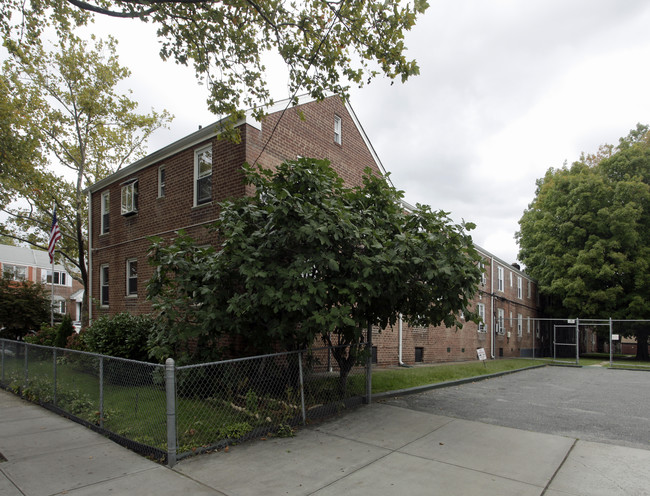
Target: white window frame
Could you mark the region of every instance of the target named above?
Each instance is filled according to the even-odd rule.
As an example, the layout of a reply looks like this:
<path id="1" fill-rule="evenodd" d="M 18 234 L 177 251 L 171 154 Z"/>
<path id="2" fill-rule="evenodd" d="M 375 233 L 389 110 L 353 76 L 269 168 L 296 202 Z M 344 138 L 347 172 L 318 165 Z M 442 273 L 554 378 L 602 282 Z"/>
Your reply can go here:
<path id="1" fill-rule="evenodd" d="M 52 305 L 52 307 L 55 313 L 60 313 L 58 314 L 65 315 L 66 313 L 66 308 L 67 310 L 66 301 L 63 299 L 59 300 L 55 300 Z"/>
<path id="2" fill-rule="evenodd" d="M 101 213 L 101 227 L 100 234 L 105 234 L 109 233 L 110 229 L 110 191 L 104 191 L 101 195 L 100 211 Z"/>
<path id="3" fill-rule="evenodd" d="M 46 284 L 52 284 L 52 280 L 53 278 L 55 286 L 69 286 L 67 280 L 68 282 L 68 274 L 64 271 L 54 271 L 54 277 L 52 278 L 52 272 L 51 270 L 47 270 L 43 279 Z"/>
<path id="4" fill-rule="evenodd" d="M 106 308 L 110 305 L 109 290 L 110 277 L 109 270 L 109 264 L 101 264 L 99 270 L 99 274 L 100 293 L 99 295 L 100 305 L 102 308 Z M 106 298 L 104 298 L 104 290 L 106 293 Z"/>
<path id="5" fill-rule="evenodd" d="M 132 180 L 121 186 L 121 215 L 126 216 L 138 213 L 138 181 L 137 180 Z"/>
<path id="6" fill-rule="evenodd" d="M 497 331 L 496 329 L 497 334 L 504 335 L 505 333 L 505 313 L 504 309 L 498 307 L 497 312 Z"/>
<path id="7" fill-rule="evenodd" d="M 513 285 L 513 273 L 511 270 L 509 273 L 510 282 L 510 286 L 512 289 Z"/>
<path id="8" fill-rule="evenodd" d="M 530 321 L 530 317 L 527 317 L 527 333 L 530 334 L 530 328 L 531 330 Z"/>
<path id="9" fill-rule="evenodd" d="M 527 281 L 527 290 L 528 298 L 531 298 L 531 293 L 532 293 L 531 289 L 532 283 L 531 285 L 531 281 Z"/>
<path id="10" fill-rule="evenodd" d="M 504 268 L 500 266 L 497 266 L 497 272 L 498 286 L 497 290 L 503 292 L 505 288 L 504 273 Z"/>
<path id="11" fill-rule="evenodd" d="M 335 114 L 334 117 L 334 142 L 339 145 L 343 144 L 342 143 L 342 122 L 341 117 Z"/>
<path id="12" fill-rule="evenodd" d="M 523 291 L 522 280 L 521 276 L 517 276 L 517 297 L 520 299 L 524 298 L 523 297 Z"/>
<path id="13" fill-rule="evenodd" d="M 510 310 L 509 315 L 509 317 L 508 328 L 511 329 L 514 327 L 513 316 L 513 314 Z"/>
<path id="14" fill-rule="evenodd" d="M 126 297 L 137 297 L 138 293 L 138 289 L 137 285 L 138 281 L 137 264 L 137 259 L 136 258 L 132 259 L 128 259 L 126 262 Z M 135 275 L 132 276 L 131 269 L 135 263 Z M 131 287 L 131 282 L 135 280 L 135 290 L 133 291 Z"/>
<path id="15" fill-rule="evenodd" d="M 13 264 L 2 264 L 2 271 L 3 277 L 10 279 L 14 281 L 28 281 L 28 271 L 26 266 L 17 265 Z"/>
<path id="16" fill-rule="evenodd" d="M 212 184 L 213 166 L 214 168 L 212 153 L 212 144 L 195 150 L 194 161 L 194 206 L 208 204 L 212 202 Z M 199 182 L 204 180 L 210 184 L 210 196 L 203 199 L 199 199 Z M 202 158 L 208 156 L 209 156 L 210 167 L 209 172 L 204 171 L 200 172 L 200 166 L 202 162 Z M 205 163 L 209 162 L 206 159 Z"/>
<path id="17" fill-rule="evenodd" d="M 478 324 L 478 332 L 487 332 L 487 327 L 485 321 L 485 305 L 481 303 L 477 303 L 477 312 L 482 321 Z"/>
<path id="18" fill-rule="evenodd" d="M 522 337 L 523 331 L 523 315 L 521 314 L 517 314 L 517 333 L 519 337 Z"/>
<path id="19" fill-rule="evenodd" d="M 478 266 L 481 271 L 481 285 L 486 286 L 487 282 L 487 278 L 485 270 L 485 266 L 484 262 L 480 262 L 479 261 Z"/>
<path id="20" fill-rule="evenodd" d="M 165 188 L 166 170 L 166 166 L 163 165 L 158 168 L 158 198 L 161 198 L 165 196 Z"/>

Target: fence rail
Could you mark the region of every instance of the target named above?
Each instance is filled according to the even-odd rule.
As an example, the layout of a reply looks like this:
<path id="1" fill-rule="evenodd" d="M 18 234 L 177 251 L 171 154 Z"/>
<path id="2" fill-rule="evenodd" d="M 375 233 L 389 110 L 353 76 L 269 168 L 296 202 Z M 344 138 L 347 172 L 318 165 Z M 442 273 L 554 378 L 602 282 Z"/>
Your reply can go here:
<path id="1" fill-rule="evenodd" d="M 366 349 L 358 350 L 358 358 L 341 372 L 334 355 L 338 348 L 324 348 L 177 367 L 170 358 L 165 365 L 141 362 L 84 352 L 0 339 L 0 386 L 55 411 L 65 414 L 120 443 L 136 451 L 172 465 L 179 459 L 198 452 L 222 447 L 256 437 L 271 435 L 291 435 L 294 426 L 362 403 L 367 396 L 365 362 L 370 358 Z"/>

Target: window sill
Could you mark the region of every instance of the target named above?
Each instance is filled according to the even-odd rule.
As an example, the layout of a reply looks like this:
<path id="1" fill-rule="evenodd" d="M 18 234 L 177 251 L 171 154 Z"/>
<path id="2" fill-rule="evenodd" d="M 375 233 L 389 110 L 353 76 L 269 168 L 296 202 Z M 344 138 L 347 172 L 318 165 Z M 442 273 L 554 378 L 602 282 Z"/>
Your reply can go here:
<path id="1" fill-rule="evenodd" d="M 200 209 L 206 207 L 214 205 L 212 201 L 209 202 L 203 203 L 198 205 L 194 205 L 192 208 L 192 210 Z"/>

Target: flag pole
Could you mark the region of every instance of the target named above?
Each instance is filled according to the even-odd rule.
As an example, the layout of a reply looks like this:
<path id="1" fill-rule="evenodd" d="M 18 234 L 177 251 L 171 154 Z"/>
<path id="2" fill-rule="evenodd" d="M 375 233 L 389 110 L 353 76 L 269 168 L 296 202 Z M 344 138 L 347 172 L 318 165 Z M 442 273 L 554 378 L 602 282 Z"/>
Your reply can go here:
<path id="1" fill-rule="evenodd" d="M 51 278 L 50 276 L 51 282 L 51 319 L 50 326 L 54 328 L 54 252 L 52 252 L 52 256 L 50 257 L 51 261 Z M 53 201 L 53 218 L 57 217 L 56 216 L 55 209 L 56 207 Z"/>

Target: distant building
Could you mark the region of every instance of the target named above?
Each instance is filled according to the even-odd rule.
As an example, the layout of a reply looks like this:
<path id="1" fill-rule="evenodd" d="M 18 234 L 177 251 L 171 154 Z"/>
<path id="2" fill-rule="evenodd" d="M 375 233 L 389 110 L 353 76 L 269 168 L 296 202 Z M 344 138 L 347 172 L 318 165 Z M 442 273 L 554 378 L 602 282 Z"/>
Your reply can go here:
<path id="1" fill-rule="evenodd" d="M 5 245 L 0 245 L 0 270 L 4 277 L 12 279 L 18 282 L 28 281 L 45 284 L 48 295 L 53 281 L 54 295 L 54 309 L 57 313 L 70 315 L 73 321 L 80 321 L 83 292 L 83 286 L 70 275 L 62 265 L 55 263 L 53 273 L 48 253 L 45 251 L 28 248 Z"/>

